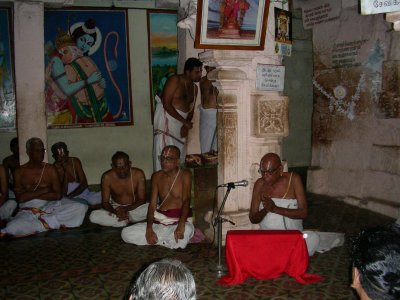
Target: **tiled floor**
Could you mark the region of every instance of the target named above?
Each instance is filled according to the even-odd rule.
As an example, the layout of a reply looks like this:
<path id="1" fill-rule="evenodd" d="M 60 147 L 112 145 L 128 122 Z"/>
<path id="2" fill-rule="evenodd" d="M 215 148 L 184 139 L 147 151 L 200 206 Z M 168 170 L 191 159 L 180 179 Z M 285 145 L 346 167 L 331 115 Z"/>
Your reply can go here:
<path id="1" fill-rule="evenodd" d="M 4 239 L 0 241 L 0 299 L 122 299 L 135 273 L 150 262 L 166 257 L 174 257 L 186 263 L 195 276 L 198 299 L 227 299 L 231 300 L 272 299 L 357 299 L 349 286 L 349 262 L 346 244 L 323 254 L 317 254 L 310 259 L 309 272 L 321 275 L 326 279 L 322 282 L 308 285 L 300 285 L 292 278 L 285 275 L 273 280 L 262 280 L 248 279 L 244 284 L 228 287 L 218 285 L 216 274 L 208 269 L 217 264 L 217 249 L 209 244 L 190 244 L 185 250 L 171 250 L 156 246 L 137 246 L 126 244 L 120 239 L 120 229 L 99 227 L 86 222 L 83 227 L 71 230 L 47 232 L 36 236 L 22 239 Z M 335 231 L 353 234 L 361 228 L 390 223 L 392 219 L 345 204 L 337 200 L 323 196 L 309 195 L 309 217 L 305 224 L 305 228 L 311 228 L 323 231 Z"/>

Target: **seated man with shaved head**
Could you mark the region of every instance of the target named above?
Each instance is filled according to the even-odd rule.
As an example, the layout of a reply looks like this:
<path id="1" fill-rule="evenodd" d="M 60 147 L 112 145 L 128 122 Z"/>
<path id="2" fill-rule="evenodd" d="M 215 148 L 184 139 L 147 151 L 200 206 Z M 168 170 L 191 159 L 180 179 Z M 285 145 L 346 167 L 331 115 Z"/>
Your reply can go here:
<path id="1" fill-rule="evenodd" d="M 19 202 L 19 211 L 15 217 L 8 222 L 6 227 L 1 230 L 2 235 L 8 234 L 19 237 L 26 236 L 51 229 L 58 229 L 61 227 L 77 227 L 81 225 L 83 221 L 88 208 L 86 204 L 79 203 L 62 197 L 61 185 L 56 168 L 54 166 L 43 161 L 46 151 L 42 140 L 38 138 L 31 138 L 26 143 L 26 151 L 29 158 L 28 162 L 22 165 L 15 170 L 14 179 L 16 200 Z"/>
<path id="2" fill-rule="evenodd" d="M 259 172 L 261 176 L 256 182 L 254 186 L 249 217 L 253 224 L 259 223 L 261 229 L 284 230 L 303 230 L 302 220 L 306 218 L 308 213 L 304 189 L 300 176 L 292 172 L 283 172 L 283 168 L 280 157 L 274 153 L 268 153 L 261 158 Z M 316 250 L 319 243 L 319 238 L 317 234 L 313 232 L 307 232 L 307 236 L 306 241 L 308 249 L 309 255 L 313 255 Z"/>

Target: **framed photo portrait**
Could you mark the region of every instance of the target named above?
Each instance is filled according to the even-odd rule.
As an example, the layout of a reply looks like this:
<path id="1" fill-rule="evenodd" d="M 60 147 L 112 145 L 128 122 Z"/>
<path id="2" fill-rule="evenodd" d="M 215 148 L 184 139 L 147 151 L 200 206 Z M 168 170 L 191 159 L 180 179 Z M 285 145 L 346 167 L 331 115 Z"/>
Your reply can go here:
<path id="1" fill-rule="evenodd" d="M 16 129 L 16 111 L 15 94 L 14 71 L 12 39 L 11 33 L 13 32 L 11 25 L 11 8 L 0 8 L 0 131 L 12 131 Z"/>
<path id="2" fill-rule="evenodd" d="M 214 49 L 254 50 L 263 50 L 265 41 L 266 30 L 268 14 L 270 2 L 269 0 L 198 0 L 198 4 L 196 30 L 195 48 Z"/>
<path id="3" fill-rule="evenodd" d="M 155 108 L 155 97 L 158 96 L 160 97 L 167 79 L 172 75 L 177 74 L 178 45 L 177 42 L 177 11 L 161 10 L 147 10 L 148 39 L 150 79 L 151 118 L 153 121 Z"/>
<path id="4" fill-rule="evenodd" d="M 49 128 L 92 127 L 124 125 L 133 125 L 131 91 L 127 13 L 126 9 L 46 9 L 44 15 L 45 61 L 46 66 L 45 73 L 46 84 L 45 93 L 47 124 Z"/>

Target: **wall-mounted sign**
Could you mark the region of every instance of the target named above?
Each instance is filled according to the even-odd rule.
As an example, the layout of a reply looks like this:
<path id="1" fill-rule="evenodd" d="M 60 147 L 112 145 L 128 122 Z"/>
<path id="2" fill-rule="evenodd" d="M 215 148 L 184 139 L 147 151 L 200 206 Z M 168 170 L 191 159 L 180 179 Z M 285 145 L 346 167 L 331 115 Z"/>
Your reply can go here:
<path id="1" fill-rule="evenodd" d="M 256 71 L 256 90 L 273 91 L 283 91 L 284 87 L 285 66 L 270 65 L 262 64 L 258 64 Z"/>
<path id="2" fill-rule="evenodd" d="M 341 7 L 342 1 L 321 0 L 313 1 L 309 1 L 305 3 L 302 7 L 303 25 L 305 29 L 310 29 L 321 24 L 336 20 L 338 19 L 341 11 Z"/>
<path id="3" fill-rule="evenodd" d="M 364 15 L 382 13 L 392 12 L 396 12 L 400 11 L 400 0 L 382 0 L 378 1 L 378 0 L 373 1 L 369 0 L 361 0 L 361 14 Z"/>

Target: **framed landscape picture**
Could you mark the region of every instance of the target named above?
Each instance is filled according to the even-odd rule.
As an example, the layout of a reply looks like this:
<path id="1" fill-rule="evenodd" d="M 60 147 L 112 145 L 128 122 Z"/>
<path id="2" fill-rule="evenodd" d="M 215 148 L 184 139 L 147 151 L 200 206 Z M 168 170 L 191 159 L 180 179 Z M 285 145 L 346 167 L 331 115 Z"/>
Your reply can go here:
<path id="1" fill-rule="evenodd" d="M 267 22 L 270 0 L 199 0 L 197 12 L 195 48 L 216 49 L 249 50 L 260 50 L 264 49 Z"/>
<path id="2" fill-rule="evenodd" d="M 123 125 L 133 125 L 131 92 L 127 9 L 46 9 L 44 15 L 44 31 L 45 43 L 46 84 L 45 95 L 48 128 L 92 127 Z"/>
<path id="3" fill-rule="evenodd" d="M 169 77 L 177 72 L 178 47 L 177 42 L 177 11 L 159 10 L 147 10 L 148 40 L 150 74 L 151 117 L 153 121 L 154 116 L 155 106 L 155 97 L 160 96 L 166 81 Z"/>

